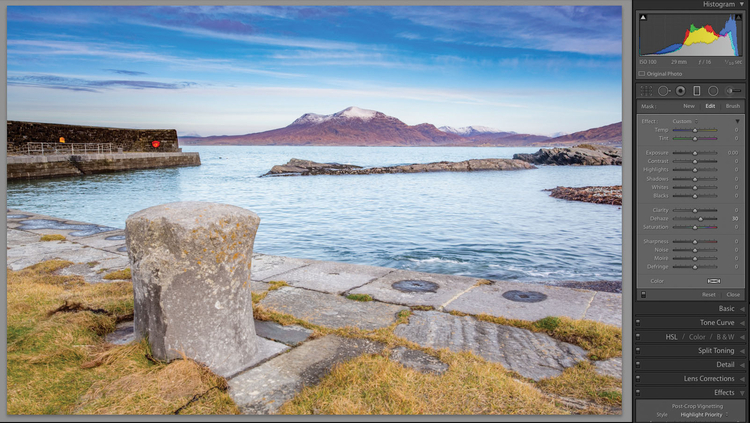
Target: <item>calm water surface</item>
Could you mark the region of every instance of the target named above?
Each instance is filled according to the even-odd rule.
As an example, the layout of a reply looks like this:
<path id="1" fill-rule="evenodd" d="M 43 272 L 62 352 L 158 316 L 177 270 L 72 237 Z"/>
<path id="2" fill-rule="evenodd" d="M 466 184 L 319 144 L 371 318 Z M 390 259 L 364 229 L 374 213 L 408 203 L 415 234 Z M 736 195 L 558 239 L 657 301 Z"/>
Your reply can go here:
<path id="1" fill-rule="evenodd" d="M 621 166 L 544 166 L 534 170 L 496 172 L 444 173 L 257 178 L 272 167 L 294 158 L 372 166 L 488 158 L 510 158 L 514 153 L 535 152 L 535 148 L 254 147 L 186 146 L 183 151 L 199 151 L 202 163 L 199 167 L 147 170 L 47 180 L 8 182 L 8 207 L 32 212 L 123 228 L 128 215 L 151 206 L 176 201 L 206 201 L 232 204 L 252 210 L 262 218 L 255 242 L 255 251 L 268 254 L 401 268 L 429 272 L 524 281 L 589 280 L 621 280 L 621 207 L 553 199 L 543 190 L 559 186 L 621 185 Z"/>

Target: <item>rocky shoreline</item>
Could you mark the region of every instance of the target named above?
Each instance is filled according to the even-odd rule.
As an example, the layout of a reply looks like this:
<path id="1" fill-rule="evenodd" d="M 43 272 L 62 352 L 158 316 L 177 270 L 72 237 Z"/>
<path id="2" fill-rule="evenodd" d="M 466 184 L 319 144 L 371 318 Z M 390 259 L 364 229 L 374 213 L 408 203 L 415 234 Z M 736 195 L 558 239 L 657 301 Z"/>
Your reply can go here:
<path id="1" fill-rule="evenodd" d="M 352 175 L 439 172 L 499 171 L 510 170 L 535 169 L 537 165 L 622 165 L 622 148 L 597 145 L 581 144 L 570 148 L 562 148 L 542 149 L 532 154 L 514 154 L 513 159 L 501 159 L 497 158 L 477 159 L 454 162 L 443 161 L 423 164 L 413 164 L 365 168 L 350 164 L 328 163 L 321 163 L 293 158 L 286 164 L 273 166 L 271 170 L 262 176 Z"/>
<path id="2" fill-rule="evenodd" d="M 616 186 L 598 186 L 576 187 L 563 187 L 559 186 L 553 189 L 549 189 L 544 191 L 551 191 L 550 196 L 561 199 L 594 203 L 599 204 L 622 205 L 622 185 Z"/>
<path id="3" fill-rule="evenodd" d="M 620 148 L 599 145 L 583 144 L 568 148 L 561 148 L 541 149 L 535 153 L 531 154 L 514 154 L 513 159 L 521 160 L 538 165 L 622 165 L 622 149 Z"/>
<path id="4" fill-rule="evenodd" d="M 622 294 L 622 281 L 610 281 L 602 280 L 600 281 L 563 281 L 543 282 L 539 282 L 540 284 L 566 288 L 583 289 L 587 290 Z"/>
<path id="5" fill-rule="evenodd" d="M 438 172 L 499 171 L 512 170 L 533 169 L 537 167 L 522 160 L 508 159 L 477 159 L 458 162 L 449 162 L 445 161 L 423 164 L 411 164 L 405 165 L 365 168 L 355 165 L 332 163 L 321 163 L 293 158 L 284 165 L 277 165 L 260 177 L 269 176 L 297 176 L 320 175 L 353 175 Z"/>

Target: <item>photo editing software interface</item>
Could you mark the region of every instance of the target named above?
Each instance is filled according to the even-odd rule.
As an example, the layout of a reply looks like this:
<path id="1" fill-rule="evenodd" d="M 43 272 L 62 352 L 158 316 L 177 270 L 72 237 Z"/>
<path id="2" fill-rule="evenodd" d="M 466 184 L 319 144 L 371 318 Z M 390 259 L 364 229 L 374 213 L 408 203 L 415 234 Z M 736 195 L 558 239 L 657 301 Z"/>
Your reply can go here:
<path id="1" fill-rule="evenodd" d="M 97 98 L 141 91 L 146 98 L 155 91 L 152 98 L 158 105 L 144 110 L 154 110 L 173 106 L 181 112 L 202 102 L 204 97 L 187 97 L 192 90 L 205 92 L 206 99 L 215 94 L 218 98 L 246 97 L 229 103 L 241 108 L 248 102 L 276 101 L 264 110 L 264 104 L 250 111 L 227 112 L 230 116 L 241 116 L 242 123 L 230 122 L 208 110 L 206 116 L 233 126 L 230 130 L 197 119 L 164 123 L 175 128 L 175 141 L 179 134 L 179 146 L 189 153 L 200 152 L 202 163 L 200 166 L 205 172 L 200 177 L 175 179 L 179 172 L 197 172 L 197 170 L 172 170 L 172 173 L 160 173 L 161 180 L 133 179 L 133 184 L 140 184 L 134 196 L 123 190 L 122 208 L 131 208 L 106 224 L 125 229 L 125 218 L 156 203 L 146 203 L 143 186 L 168 186 L 171 181 L 183 189 L 187 180 L 204 191 L 205 197 L 230 203 L 244 192 L 258 192 L 274 199 L 293 195 L 306 199 L 304 190 L 293 184 L 303 184 L 309 181 L 368 181 L 363 175 L 345 179 L 346 176 L 299 176 L 299 178 L 255 178 L 291 158 L 309 154 L 318 161 L 311 146 L 316 139 L 324 137 L 328 144 L 320 144 L 320 151 L 333 146 L 352 156 L 320 155 L 321 161 L 350 160 L 355 164 L 372 162 L 374 167 L 393 163 L 413 163 L 409 148 L 390 151 L 386 160 L 378 148 L 398 146 L 412 147 L 418 144 L 399 144 L 402 140 L 368 146 L 367 151 L 351 149 L 353 144 L 336 144 L 338 131 L 360 134 L 354 123 L 371 120 L 380 125 L 399 123 L 398 131 L 414 131 L 417 126 L 431 126 L 420 122 L 428 121 L 437 125 L 437 119 L 460 116 L 468 122 L 475 112 L 478 117 L 490 116 L 477 106 L 502 107 L 491 112 L 500 117 L 505 110 L 511 110 L 519 125 L 532 120 L 527 115 L 534 114 L 535 107 L 551 115 L 574 103 L 592 116 L 573 117 L 573 112 L 566 110 L 551 120 L 563 125 L 568 117 L 580 127 L 546 128 L 542 135 L 533 132 L 533 122 L 528 129 L 505 128 L 519 132 L 479 133 L 490 128 L 471 129 L 471 138 L 461 131 L 447 134 L 440 132 L 437 138 L 465 144 L 429 144 L 430 147 L 454 147 L 456 160 L 475 158 L 472 154 L 485 154 L 475 149 L 461 157 L 463 147 L 527 148 L 514 155 L 515 149 L 507 157 L 526 156 L 525 169 L 517 172 L 485 172 L 488 178 L 501 173 L 520 178 L 525 175 L 539 175 L 537 181 L 515 179 L 513 182 L 503 182 L 503 189 L 516 189 L 515 193 L 523 191 L 512 185 L 544 183 L 544 187 L 532 185 L 517 198 L 529 199 L 538 193 L 537 209 L 525 215 L 507 204 L 518 204 L 517 209 L 523 209 L 522 202 L 496 203 L 480 190 L 466 202 L 487 200 L 492 205 L 476 213 L 495 214 L 494 203 L 504 211 L 518 216 L 518 223 L 509 224 L 506 215 L 499 218 L 504 237 L 508 232 L 518 237 L 509 242 L 513 247 L 540 244 L 540 249 L 547 248 L 553 258 L 545 262 L 545 253 L 525 249 L 521 259 L 515 262 L 532 262 L 538 257 L 538 263 L 534 262 L 533 272 L 542 269 L 548 273 L 532 272 L 521 268 L 511 273 L 506 262 L 497 265 L 497 273 L 486 273 L 492 271 L 492 260 L 500 260 L 510 247 L 487 234 L 487 243 L 498 242 L 467 260 L 460 255 L 464 253 L 450 250 L 464 245 L 484 245 L 485 239 L 468 239 L 485 235 L 482 231 L 469 231 L 447 248 L 445 258 L 419 255 L 411 250 L 393 257 L 385 244 L 407 232 L 411 224 L 424 218 L 424 226 L 430 226 L 433 210 L 421 215 L 416 212 L 406 217 L 413 220 L 384 235 L 369 231 L 370 239 L 332 237 L 331 245 L 346 244 L 341 239 L 366 246 L 359 250 L 349 245 L 342 247 L 350 255 L 331 256 L 321 253 L 313 256 L 312 249 L 327 242 L 324 231 L 312 233 L 306 239 L 316 239 L 298 251 L 288 249 L 301 244 L 294 234 L 317 230 L 320 217 L 307 218 L 304 210 L 286 221 L 279 211 L 278 203 L 244 203 L 235 205 L 267 212 L 258 231 L 257 253 L 293 257 L 289 263 L 297 259 L 347 261 L 359 265 L 394 267 L 383 274 L 405 270 L 479 278 L 477 284 L 452 293 L 437 303 L 387 303 L 390 298 L 383 291 L 400 299 L 438 288 L 437 282 L 406 280 L 401 282 L 432 284 L 393 294 L 390 285 L 368 291 L 364 281 L 356 287 L 382 307 L 409 307 L 418 316 L 439 316 L 442 319 L 475 317 L 479 321 L 504 301 L 514 301 L 508 308 L 519 312 L 511 316 L 493 315 L 487 321 L 498 325 L 513 321 L 525 323 L 517 328 L 529 328 L 550 317 L 548 314 L 553 310 L 569 320 L 598 320 L 615 329 L 618 337 L 615 354 L 610 351 L 604 361 L 592 352 L 606 350 L 598 345 L 571 357 L 587 362 L 581 367 L 592 371 L 611 364 L 608 389 L 597 391 L 593 381 L 598 376 L 583 378 L 585 382 L 564 378 L 557 387 L 551 382 L 541 382 L 548 374 L 530 376 L 512 367 L 514 358 L 507 358 L 502 351 L 494 357 L 493 352 L 479 351 L 512 370 L 520 381 L 551 397 L 544 397 L 544 403 L 551 402 L 549 414 L 602 414 L 584 416 L 587 419 L 604 421 L 635 421 L 636 422 L 748 422 L 748 397 L 750 396 L 747 194 L 748 193 L 748 20 L 750 19 L 750 0 L 622 0 L 583 1 L 585 7 L 566 8 L 565 2 L 536 2 L 534 5 L 519 7 L 520 2 L 486 2 L 479 6 L 392 5 L 368 9 L 351 0 L 329 16 L 321 9 L 329 6 L 310 5 L 311 8 L 320 8 L 306 14 L 289 5 L 289 9 L 264 9 L 263 14 L 253 15 L 253 10 L 236 11 L 230 5 L 215 11 L 205 4 L 200 10 L 188 4 L 181 9 L 153 4 L 144 9 L 112 8 L 111 10 L 101 6 L 81 7 L 72 12 L 63 6 L 60 9 L 45 9 L 47 6 L 7 5 L 7 82 L 8 151 L 22 143 L 11 139 L 11 125 L 22 127 L 26 123 L 49 122 L 50 124 L 93 126 L 132 127 L 143 121 L 143 97 L 128 104 L 139 113 L 120 121 L 96 120 L 75 108 L 92 100 L 86 111 L 93 116 L 112 104 L 120 104 L 116 96 L 109 103 L 93 103 Z M 11 212 L 24 217 L 15 210 L 47 214 L 44 204 L 63 197 L 55 197 L 57 191 L 70 196 L 80 210 L 76 212 L 86 212 L 86 209 L 110 207 L 92 191 L 75 190 L 75 183 L 64 187 L 47 181 L 10 180 L 10 164 L 6 191 L 8 205 L 8 238 L 11 230 L 20 226 Z M 619 188 L 619 202 L 601 202 L 595 205 L 605 207 L 595 209 L 584 203 L 599 194 L 587 193 L 588 199 L 569 198 L 550 206 L 550 191 L 563 184 L 586 188 Z M 518 341 L 517 351 L 511 352 L 524 358 L 539 355 L 538 368 L 561 367 L 550 374 L 568 377 L 577 364 L 572 358 L 544 356 L 546 346 L 558 340 L 545 341 L 549 344 L 534 344 L 535 341 Z M 615 154 L 620 161 L 604 163 L 614 166 L 577 166 L 579 163 L 565 155 L 564 159 L 540 158 L 541 149 L 593 150 L 598 156 L 609 159 Z M 540 215 L 539 210 L 563 210 L 570 225 L 591 224 L 590 233 L 560 236 L 553 221 L 556 217 L 541 224 L 528 220 Z M 300 292 L 321 297 L 327 296 L 318 291 L 318 284 L 309 289 L 303 282 L 281 281 L 282 289 L 269 279 L 263 284 L 271 286 L 260 298 L 270 304 L 281 292 Z M 602 41 L 585 35 L 580 41 L 572 35 L 589 30 L 585 26 L 590 24 L 575 14 L 583 15 L 582 9 L 598 11 L 587 16 L 605 17 L 591 24 L 602 28 L 611 23 L 609 31 L 601 31 Z M 309 209 L 332 210 L 349 200 L 326 200 L 344 188 L 329 188 L 330 191 L 316 194 L 315 202 Z M 227 180 L 239 177 L 245 166 L 259 167 L 251 182 L 257 185 L 233 187 L 225 194 Z M 538 94 L 539 98 L 519 105 L 507 106 L 505 99 L 490 98 L 495 92 L 533 91 L 516 97 L 532 97 Z M 384 58 L 390 41 L 399 55 L 393 53 L 392 62 L 368 67 L 364 76 L 355 77 L 362 62 Z M 449 89 L 441 90 L 442 85 L 465 83 L 472 95 L 486 89 L 487 93 L 476 94 L 480 101 L 457 94 Z M 526 28 L 523 20 L 538 12 L 541 19 L 560 19 L 559 26 L 535 23 L 537 26 Z M 501 293 L 496 282 L 522 285 L 529 281 L 539 288 Z M 233 154 L 246 159 L 237 173 L 219 173 L 220 164 L 230 168 Z M 229 137 L 227 134 L 244 134 L 250 142 L 223 145 L 215 140 Z M 419 193 L 408 193 L 399 200 L 404 211 L 410 207 L 422 207 L 421 200 L 411 202 Z M 368 262 L 368 253 L 374 254 L 370 244 L 382 242 L 383 262 Z M 71 147 L 71 153 L 77 145 L 74 135 L 59 138 L 54 150 Z M 232 28 L 220 28 L 236 19 L 252 17 L 252 32 L 239 24 Z M 296 143 L 279 143 L 271 137 L 274 133 L 292 133 Z M 577 421 L 582 416 L 561 415 L 540 417 L 545 421 Z M 400 113 L 411 119 L 406 126 L 400 120 L 366 108 L 381 107 L 392 116 Z M 349 100 L 350 92 L 362 97 L 355 100 L 366 109 L 346 106 L 337 96 Z M 438 56 L 442 61 L 434 68 L 445 70 L 445 76 L 436 71 L 428 76 L 420 66 L 428 68 L 436 63 L 428 61 Z M 614 110 L 621 121 L 615 124 L 595 120 Z M 424 117 L 418 113 L 422 103 L 434 103 L 433 116 Z M 569 297 L 549 297 L 539 292 L 551 292 L 562 287 L 575 289 L 565 291 Z M 113 18 L 112 28 L 91 26 L 93 30 L 86 29 L 89 23 Z M 268 155 L 243 156 L 244 150 L 261 146 Z M 472 204 L 462 204 L 444 214 L 461 216 Z M 381 29 L 390 25 L 401 29 L 382 32 L 393 35 L 393 40 L 381 41 Z M 534 45 L 534 31 L 540 31 L 550 46 Z M 308 140 L 300 128 L 332 128 L 309 133 L 319 138 Z M 444 201 L 451 194 L 440 193 L 432 196 L 439 199 L 438 208 L 460 197 Z M 589 335 L 575 335 L 557 338 L 574 344 Z M 171 202 L 193 200 L 164 190 Z M 474 25 L 472 13 L 486 13 L 490 18 Z M 330 37 L 331 53 L 321 47 L 317 38 Z M 278 122 L 268 123 L 252 116 L 281 116 Z M 474 191 L 458 184 L 455 188 L 447 182 L 445 191 Z M 421 246 L 422 232 L 403 242 Z M 349 222 L 343 219 L 332 224 L 334 230 L 324 230 L 335 233 Z M 555 265 L 568 265 L 569 273 L 547 271 Z M 50 119 L 43 113 L 47 109 L 67 110 Z M 273 230 L 290 237 L 273 244 Z M 235 72 L 242 77 L 221 79 L 220 72 Z M 13 405 L 17 414 L 26 414 L 22 406 L 14 406 L 8 394 L 8 409 Z M 516 235 L 524 231 L 538 230 L 532 226 L 545 226 L 544 232 Z M 210 179 L 209 171 L 218 172 L 223 179 L 218 182 Z M 375 219 L 361 223 L 362 231 L 368 226 L 378 226 Z M 493 85 L 497 80 L 517 78 L 506 85 Z M 362 54 L 355 49 L 382 43 Z M 403 189 L 400 181 L 382 191 Z M 8 241 L 8 258 L 18 246 Z M 473 289 L 471 300 L 456 299 Z M 474 333 L 478 340 L 480 329 L 454 329 Z M 389 181 L 406 180 L 406 175 L 378 175 L 378 176 L 399 176 Z M 603 130 L 617 125 L 615 137 Z M 20 389 L 8 378 L 8 391 Z M 58 28 L 53 17 L 58 11 L 62 17 Z M 308 308 L 308 304 L 289 306 L 290 314 L 295 312 L 294 307 Z M 596 92 L 597 87 L 606 87 L 588 100 L 586 94 Z M 313 86 L 307 79 L 323 82 L 324 87 Z M 284 147 L 300 155 L 286 157 Z M 242 66 L 268 66 L 268 69 L 247 69 Z M 242 39 L 251 33 L 254 41 L 245 43 Z M 179 45 L 174 52 L 166 49 L 167 44 Z M 179 73 L 180 66 L 191 67 L 184 75 Z M 445 158 L 424 153 L 436 162 Z M 261 31 L 277 31 L 278 39 Z M 442 126 L 441 131 L 457 131 L 451 126 Z M 39 201 L 28 192 L 39 190 Z M 339 250 L 326 245 L 323 253 Z M 388 79 L 391 88 L 377 85 Z M 281 188 L 263 188 L 264 184 L 275 184 Z M 568 360 L 570 365 L 547 365 Z M 326 184 L 308 186 L 311 192 Z M 100 217 L 94 213 L 88 214 L 89 221 Z M 160 141 L 152 141 L 153 150 L 158 149 Z M 563 63 L 565 69 L 554 69 L 556 63 Z M 440 347 L 449 348 L 454 337 Z M 489 50 L 501 46 L 502 54 Z M 279 257 L 277 261 L 287 263 L 288 257 Z M 146 54 L 139 51 L 150 42 Z M 32 151 L 24 141 L 24 147 L 30 156 Z M 9 272 L 17 272 L 6 260 Z M 511 55 L 521 51 L 522 60 Z M 516 38 L 510 37 L 515 30 L 521 34 Z M 500 186 L 500 182 L 487 183 L 487 186 Z M 483 415 L 486 408 L 473 408 Z M 606 314 L 616 310 L 616 319 Z M 132 113 L 125 102 L 122 110 Z M 368 210 L 366 201 L 357 204 Z M 329 278 L 340 273 L 323 273 Z M 442 306 L 451 302 L 452 311 Z M 484 63 L 498 68 L 484 69 Z M 219 103 L 214 104 L 218 110 L 225 111 Z M 451 227 L 456 232 L 464 230 L 462 227 Z M 418 335 L 409 345 L 420 342 Z M 476 216 L 463 217 L 467 223 Z M 444 275 L 433 276 L 438 283 Z M 433 228 L 417 228 L 425 233 Z M 343 65 L 330 65 L 333 62 L 346 62 Z M 515 292 L 517 297 L 509 298 L 509 292 Z M 324 308 L 308 312 L 311 316 Z M 497 39 L 482 39 L 500 34 Z M 197 82 L 182 82 L 194 77 Z M 513 420 L 505 415 L 498 420 Z M 571 292 L 584 293 L 575 298 Z M 509 72 L 500 76 L 491 72 Z M 371 132 L 379 129 L 372 123 Z M 345 121 L 343 128 L 334 126 Z M 507 193 L 499 190 L 498 198 Z M 545 237 L 549 236 L 548 245 L 544 245 Z M 513 117 L 505 119 L 514 125 Z M 492 125 L 492 119 L 481 125 Z M 558 277 L 551 281 L 538 279 Z M 592 386 L 578 389 L 584 383 Z M 221 43 L 230 43 L 226 50 Z M 75 116 L 66 122 L 63 117 Z M 503 136 L 506 144 L 497 141 Z M 62 213 L 61 207 L 51 209 Z M 340 34 L 330 28 L 340 28 Z M 309 35 L 312 41 L 301 39 Z M 269 276 L 278 274 L 266 270 Z M 357 256 L 359 263 L 349 257 Z M 503 28 L 504 21 L 511 29 Z M 209 78 L 220 74 L 215 81 Z M 403 326 L 402 333 L 410 334 Z M 610 288 L 599 289 L 609 283 Z M 293 386 L 300 389 L 302 382 Z M 253 405 L 240 410 L 251 410 Z M 78 206 L 78 204 L 92 204 L 91 206 Z M 440 241 L 443 234 L 434 237 Z M 477 293 L 486 291 L 486 297 Z M 178 127 L 182 121 L 186 128 Z M 244 124 L 249 122 L 251 131 Z M 193 58 L 202 55 L 209 58 Z M 253 162 L 263 161 L 261 166 Z M 592 227 L 600 225 L 604 230 Z M 333 301 L 345 301 L 337 297 Z M 168 35 L 164 40 L 158 37 Z M 161 121 L 155 127 L 161 128 Z"/>
<path id="2" fill-rule="evenodd" d="M 635 421 L 747 421 L 748 373 L 747 210 L 747 36 L 748 2 L 698 1 L 667 2 L 635 0 L 633 6 L 634 33 L 633 94 L 633 251 L 633 392 Z"/>

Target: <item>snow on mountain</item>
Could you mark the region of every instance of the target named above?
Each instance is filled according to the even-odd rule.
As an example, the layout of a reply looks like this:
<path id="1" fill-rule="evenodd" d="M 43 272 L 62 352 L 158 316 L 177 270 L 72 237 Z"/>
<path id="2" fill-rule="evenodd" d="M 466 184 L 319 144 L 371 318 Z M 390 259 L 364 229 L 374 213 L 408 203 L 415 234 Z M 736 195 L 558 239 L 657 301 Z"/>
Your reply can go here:
<path id="1" fill-rule="evenodd" d="M 302 116 L 294 121 L 290 126 L 294 125 L 313 124 L 318 124 L 326 121 L 330 119 L 333 115 L 324 115 L 312 113 L 307 113 Z"/>
<path id="2" fill-rule="evenodd" d="M 502 133 L 511 134 L 516 132 L 503 131 L 495 128 L 493 128 L 482 126 L 470 126 L 457 128 L 448 126 L 444 126 L 437 128 L 444 132 L 451 133 L 463 136 L 470 136 L 479 134 L 492 133 Z"/>
<path id="3" fill-rule="evenodd" d="M 364 120 L 369 120 L 376 116 L 377 112 L 373 110 L 363 109 L 353 106 L 335 114 L 332 116 L 339 117 L 354 118 L 358 118 Z"/>
<path id="4" fill-rule="evenodd" d="M 368 121 L 375 117 L 378 112 L 373 110 L 363 109 L 353 106 L 333 114 L 325 115 L 310 113 L 305 114 L 293 122 L 290 126 L 297 125 L 316 125 L 334 119 L 359 119 L 364 121 Z"/>

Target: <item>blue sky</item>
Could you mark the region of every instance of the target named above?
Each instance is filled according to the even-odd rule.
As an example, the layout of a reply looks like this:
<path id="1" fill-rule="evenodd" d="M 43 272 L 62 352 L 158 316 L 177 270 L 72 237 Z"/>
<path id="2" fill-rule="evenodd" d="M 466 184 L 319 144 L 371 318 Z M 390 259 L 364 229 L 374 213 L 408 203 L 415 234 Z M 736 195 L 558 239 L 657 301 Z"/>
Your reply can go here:
<path id="1" fill-rule="evenodd" d="M 426 122 L 441 126 L 481 125 L 517 132 L 543 134 L 577 131 L 621 121 L 621 7 L 527 6 L 444 7 L 423 6 L 339 7 L 195 6 L 169 7 L 7 6 L 7 86 L 7 119 L 102 126 L 141 128 L 176 128 L 179 134 L 215 135 L 252 133 L 285 126 L 304 113 L 330 114 L 351 106 L 377 110 L 413 125 Z"/>

